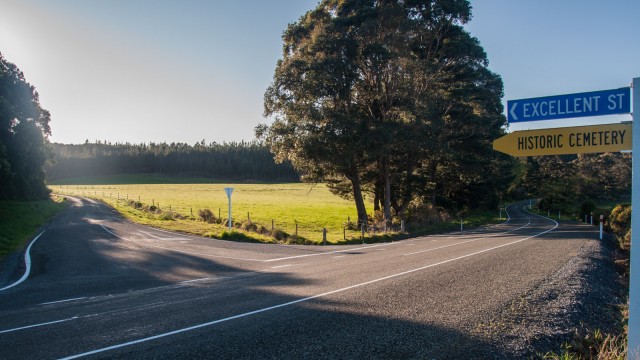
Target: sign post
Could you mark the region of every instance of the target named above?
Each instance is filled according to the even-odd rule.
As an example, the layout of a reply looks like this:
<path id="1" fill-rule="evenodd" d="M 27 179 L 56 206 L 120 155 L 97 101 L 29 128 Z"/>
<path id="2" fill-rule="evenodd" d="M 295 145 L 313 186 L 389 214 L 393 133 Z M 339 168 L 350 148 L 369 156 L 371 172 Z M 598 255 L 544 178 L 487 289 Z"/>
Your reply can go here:
<path id="1" fill-rule="evenodd" d="M 632 189 L 631 244 L 632 244 L 630 256 L 629 310 L 628 333 L 628 359 L 637 359 L 640 355 L 640 78 L 634 78 L 632 83 L 633 89 L 633 138 L 636 142 L 633 146 L 632 169 Z"/>
<path id="2" fill-rule="evenodd" d="M 629 297 L 628 343 L 627 359 L 640 359 L 640 78 L 633 78 L 632 87 L 525 99 L 507 101 L 507 121 L 511 123 L 632 113 L 631 106 L 633 102 L 632 124 L 630 129 L 628 124 L 604 125 L 559 129 L 546 129 L 535 132 L 515 132 L 494 141 L 494 149 L 515 156 L 528 156 L 570 154 L 632 150 L 632 190 L 631 241 Z M 593 225 L 593 213 L 590 223 Z"/>
<path id="3" fill-rule="evenodd" d="M 234 189 L 235 188 L 229 187 L 225 187 L 224 189 L 226 194 L 228 198 L 228 226 L 230 232 L 232 228 L 232 209 L 231 196 Z"/>

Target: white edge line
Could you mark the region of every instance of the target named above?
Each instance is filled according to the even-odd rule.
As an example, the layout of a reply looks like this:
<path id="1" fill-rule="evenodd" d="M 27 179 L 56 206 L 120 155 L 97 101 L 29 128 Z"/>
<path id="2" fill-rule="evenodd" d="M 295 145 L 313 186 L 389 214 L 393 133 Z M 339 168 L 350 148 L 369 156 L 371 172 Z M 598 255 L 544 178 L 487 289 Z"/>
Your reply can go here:
<path id="1" fill-rule="evenodd" d="M 54 321 L 37 324 L 26 326 L 10 329 L 0 331 L 0 334 L 6 333 L 13 332 L 26 329 L 38 327 L 64 322 L 77 319 L 80 317 L 76 316 L 75 316 L 71 318 Z"/>
<path id="2" fill-rule="evenodd" d="M 17 281 L 12 284 L 0 289 L 2 291 L 9 289 L 16 286 L 20 284 L 26 280 L 30 274 L 31 267 L 31 263 L 30 252 L 31 248 L 46 230 L 44 230 L 34 238 L 29 245 L 26 250 L 24 255 L 25 267 L 26 267 L 25 272 L 21 278 Z"/>
<path id="3" fill-rule="evenodd" d="M 191 255 L 198 255 L 210 257 L 231 259 L 236 260 L 250 261 L 259 262 L 263 262 L 264 260 L 245 258 L 231 257 L 219 255 L 202 253 L 195 252 L 191 252 L 168 248 L 163 247 L 149 244 L 141 243 L 131 239 L 127 239 L 122 237 L 107 229 L 104 225 L 100 224 L 103 229 L 110 234 L 122 240 L 129 241 L 144 247 L 151 247 L 165 250 L 184 254 Z"/>
<path id="4" fill-rule="evenodd" d="M 352 251 L 357 251 L 372 248 L 384 246 L 389 246 L 394 244 L 398 244 L 398 241 L 393 243 L 386 243 L 367 246 L 362 247 L 358 247 L 340 250 L 310 254 L 298 255 L 285 257 L 262 260 L 264 262 L 272 262 L 292 259 L 308 257 L 317 256 L 327 255 L 341 253 Z"/>
<path id="5" fill-rule="evenodd" d="M 393 278 L 398 277 L 441 265 L 484 253 L 515 244 L 542 235 L 551 231 L 558 227 L 558 223 L 554 221 L 556 225 L 553 228 L 532 236 L 517 240 L 510 243 L 500 245 L 436 263 L 380 278 L 323 293 L 268 307 L 200 324 L 144 338 L 115 345 L 62 358 L 60 360 L 69 360 L 96 354 L 125 347 L 157 339 L 175 335 L 210 326 L 220 323 L 245 317 L 281 308 L 342 292 Z"/>
<path id="6" fill-rule="evenodd" d="M 415 252 L 403 254 L 403 256 L 408 256 L 442 249 L 454 246 L 462 245 L 468 243 L 477 241 L 501 235 L 508 234 L 508 233 L 522 229 L 530 225 L 531 221 L 525 225 L 508 231 L 495 234 L 488 236 L 483 237 L 475 238 L 457 243 L 446 245 L 439 247 L 427 249 Z"/>
<path id="7" fill-rule="evenodd" d="M 68 299 L 55 301 L 47 302 L 39 304 L 40 305 L 45 305 L 56 304 L 60 303 L 69 302 L 77 300 L 85 299 L 87 297 L 76 297 L 78 298 L 74 298 Z"/>

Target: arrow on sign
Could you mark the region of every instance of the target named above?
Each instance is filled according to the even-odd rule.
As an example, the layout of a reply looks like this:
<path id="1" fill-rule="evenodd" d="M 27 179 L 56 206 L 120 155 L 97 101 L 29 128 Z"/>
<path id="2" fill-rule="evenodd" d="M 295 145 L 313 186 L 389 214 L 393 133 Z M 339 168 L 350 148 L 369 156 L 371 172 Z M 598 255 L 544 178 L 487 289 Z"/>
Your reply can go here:
<path id="1" fill-rule="evenodd" d="M 509 113 L 511 116 L 512 121 L 518 121 L 518 118 L 515 112 L 516 106 L 517 108 L 518 103 L 514 103 L 510 110 L 509 109 Z"/>
<path id="2" fill-rule="evenodd" d="M 514 156 L 532 156 L 611 152 L 623 151 L 632 149 L 632 124 L 628 123 L 615 124 L 571 127 L 535 130 L 517 131 L 506 135 L 493 141 L 493 149 Z"/>

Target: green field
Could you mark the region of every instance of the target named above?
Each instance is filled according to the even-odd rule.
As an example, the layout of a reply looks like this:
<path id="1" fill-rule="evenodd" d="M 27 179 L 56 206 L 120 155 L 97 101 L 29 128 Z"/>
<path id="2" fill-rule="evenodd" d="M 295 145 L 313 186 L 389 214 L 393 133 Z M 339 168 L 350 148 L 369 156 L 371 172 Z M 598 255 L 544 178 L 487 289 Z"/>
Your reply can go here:
<path id="1" fill-rule="evenodd" d="M 74 185 L 49 185 L 55 193 L 86 196 L 102 200 L 115 207 L 132 220 L 150 225 L 201 235 L 219 237 L 226 228 L 219 224 L 209 224 L 199 221 L 198 214 L 199 209 L 210 209 L 216 218 L 220 215 L 225 220 L 228 215 L 228 200 L 223 188 L 229 186 L 234 188 L 232 199 L 232 213 L 234 221 L 246 223 L 249 217 L 252 223 L 271 230 L 273 220 L 273 226 L 293 236 L 298 223 L 298 236 L 315 243 L 322 242 L 322 229 L 327 228 L 327 241 L 337 243 L 344 241 L 344 226 L 348 219 L 355 221 L 357 217 L 354 203 L 331 194 L 325 185 L 319 184 L 315 185 L 299 183 L 290 184 L 269 184 L 177 183 L 188 179 L 155 179 L 166 183 L 125 184 L 119 183 L 123 180 L 134 182 L 152 182 L 145 178 L 133 177 L 128 179 L 112 178 L 103 180 L 108 185 L 99 185 L 100 179 L 90 179 L 91 185 L 78 185 L 79 180 L 68 181 Z M 165 211 L 170 211 L 185 215 L 185 219 L 162 220 L 162 216 L 149 214 L 126 205 L 128 200 L 139 201 L 146 206 L 154 205 Z M 347 231 L 346 238 L 359 238 L 360 234 L 356 231 Z M 271 239 L 251 232 L 249 236 L 267 242 Z"/>

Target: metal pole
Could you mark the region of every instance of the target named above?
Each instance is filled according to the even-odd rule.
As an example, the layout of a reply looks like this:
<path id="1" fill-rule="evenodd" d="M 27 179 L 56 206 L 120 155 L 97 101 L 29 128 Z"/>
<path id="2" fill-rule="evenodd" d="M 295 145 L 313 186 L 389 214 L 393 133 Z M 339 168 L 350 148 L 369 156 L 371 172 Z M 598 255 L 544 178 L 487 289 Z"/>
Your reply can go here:
<path id="1" fill-rule="evenodd" d="M 633 139 L 632 150 L 633 154 L 632 161 L 632 204 L 631 227 L 633 229 L 631 235 L 631 244 L 636 246 L 630 248 L 630 279 L 628 335 L 628 359 L 635 359 L 640 357 L 640 237 L 640 206 L 635 206 L 640 204 L 640 78 L 634 78 L 632 83 L 633 119 L 632 137 Z"/>

